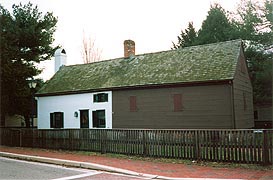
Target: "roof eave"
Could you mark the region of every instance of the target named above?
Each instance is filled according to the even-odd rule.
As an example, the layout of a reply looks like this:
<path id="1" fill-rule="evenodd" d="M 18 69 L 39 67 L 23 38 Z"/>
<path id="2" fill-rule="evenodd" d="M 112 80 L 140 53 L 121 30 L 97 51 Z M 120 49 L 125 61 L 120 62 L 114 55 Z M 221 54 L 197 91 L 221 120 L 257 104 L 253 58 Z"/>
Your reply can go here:
<path id="1" fill-rule="evenodd" d="M 186 82 L 174 83 L 154 84 L 136 85 L 132 86 L 112 87 L 107 88 L 91 89 L 84 90 L 66 91 L 62 92 L 42 93 L 38 93 L 34 95 L 37 97 L 53 96 L 68 95 L 77 94 L 88 93 L 106 91 L 124 90 L 143 89 L 163 88 L 181 87 L 192 86 L 199 86 L 212 85 L 231 84 L 231 83 L 233 79 L 225 79 L 221 80 L 210 80 L 204 81 Z"/>

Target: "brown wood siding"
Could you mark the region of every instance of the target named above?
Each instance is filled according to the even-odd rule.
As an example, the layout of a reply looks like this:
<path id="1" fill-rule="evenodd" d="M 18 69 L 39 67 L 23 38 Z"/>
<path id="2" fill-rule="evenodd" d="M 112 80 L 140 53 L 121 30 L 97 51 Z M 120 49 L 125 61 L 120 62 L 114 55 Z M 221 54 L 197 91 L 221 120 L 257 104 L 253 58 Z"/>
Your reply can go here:
<path id="1" fill-rule="evenodd" d="M 127 90 L 113 91 L 113 128 L 148 128 L 153 129 L 157 128 L 162 129 L 200 128 L 232 128 L 232 113 L 230 85 L 226 84 L 226 85 L 193 86 L 189 87 L 164 88 Z M 182 111 L 176 112 L 174 110 L 174 94 L 181 94 L 183 107 Z M 130 97 L 134 95 L 137 99 L 137 106 L 138 110 L 135 112 L 130 112 Z"/>
<path id="2" fill-rule="evenodd" d="M 235 128 L 239 129 L 240 128 L 250 128 L 254 127 L 254 114 L 253 105 L 253 93 L 252 86 L 246 64 L 245 58 L 243 54 L 242 49 L 239 57 L 237 66 L 234 80 L 233 81 L 234 102 L 235 127 Z M 240 67 L 243 66 L 245 67 Z"/>

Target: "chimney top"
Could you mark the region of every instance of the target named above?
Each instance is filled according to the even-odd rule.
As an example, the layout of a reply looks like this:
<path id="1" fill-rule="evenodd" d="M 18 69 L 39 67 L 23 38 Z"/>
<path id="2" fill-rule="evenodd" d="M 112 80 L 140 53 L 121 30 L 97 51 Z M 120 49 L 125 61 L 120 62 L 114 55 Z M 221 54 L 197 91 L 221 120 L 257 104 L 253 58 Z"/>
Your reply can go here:
<path id="1" fill-rule="evenodd" d="M 63 48 L 59 48 L 55 51 L 54 56 L 59 56 L 63 54 L 66 54 L 66 52 Z"/>
<path id="2" fill-rule="evenodd" d="M 132 40 L 125 40 L 124 43 L 124 58 L 128 58 L 135 55 L 135 42 Z"/>

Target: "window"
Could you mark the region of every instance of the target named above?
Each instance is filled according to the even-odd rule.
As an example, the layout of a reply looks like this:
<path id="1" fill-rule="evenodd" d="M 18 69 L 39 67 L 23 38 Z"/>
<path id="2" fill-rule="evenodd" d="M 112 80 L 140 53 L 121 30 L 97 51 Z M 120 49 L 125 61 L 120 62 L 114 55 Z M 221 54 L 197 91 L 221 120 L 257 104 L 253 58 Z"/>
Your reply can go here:
<path id="1" fill-rule="evenodd" d="M 64 124 L 63 122 L 64 118 L 64 113 L 62 112 L 53 112 L 55 113 L 50 113 L 50 128 L 63 128 Z"/>
<path id="2" fill-rule="evenodd" d="M 137 110 L 137 106 L 136 102 L 137 104 L 136 100 L 136 96 L 130 96 L 129 100 L 130 102 L 130 112 L 136 112 Z"/>
<path id="3" fill-rule="evenodd" d="M 108 102 L 108 94 L 106 93 L 97 93 L 99 94 L 94 94 L 93 97 L 93 102 Z"/>
<path id="4" fill-rule="evenodd" d="M 92 113 L 93 119 L 93 127 L 96 128 L 104 128 L 106 127 L 105 114 L 105 110 L 97 110 L 92 112 L 93 114 Z"/>
<path id="5" fill-rule="evenodd" d="M 175 112 L 182 111 L 183 108 L 182 103 L 182 94 L 174 94 L 173 97 L 173 104 L 174 110 Z"/>

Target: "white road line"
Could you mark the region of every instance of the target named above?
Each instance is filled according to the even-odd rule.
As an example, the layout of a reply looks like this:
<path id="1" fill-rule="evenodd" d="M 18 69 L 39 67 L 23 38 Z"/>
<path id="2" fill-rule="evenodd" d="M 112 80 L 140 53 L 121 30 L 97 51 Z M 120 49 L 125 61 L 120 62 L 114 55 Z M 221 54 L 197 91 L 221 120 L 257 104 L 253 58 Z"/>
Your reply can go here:
<path id="1" fill-rule="evenodd" d="M 157 179 L 157 176 L 149 176 L 151 177 L 139 175 L 138 176 L 134 175 L 130 175 L 117 173 L 107 172 L 103 172 L 104 174 L 108 174 L 118 176 L 128 177 L 132 178 L 145 179 Z"/>
<path id="2" fill-rule="evenodd" d="M 81 178 L 90 176 L 100 174 L 103 172 L 90 172 L 88 173 L 78 175 L 70 176 L 61 178 L 53 179 L 51 180 L 68 180 Z"/>

